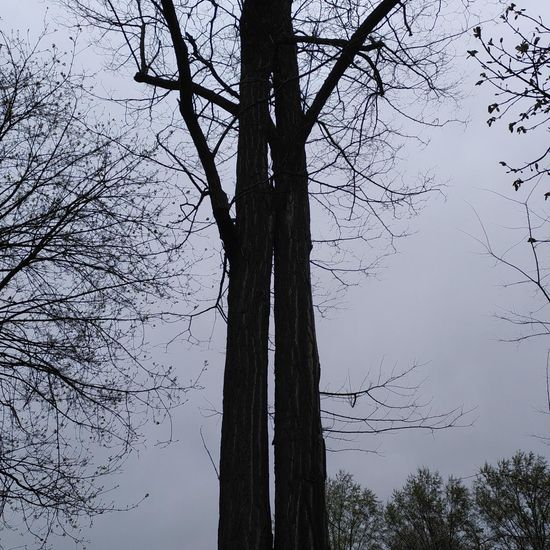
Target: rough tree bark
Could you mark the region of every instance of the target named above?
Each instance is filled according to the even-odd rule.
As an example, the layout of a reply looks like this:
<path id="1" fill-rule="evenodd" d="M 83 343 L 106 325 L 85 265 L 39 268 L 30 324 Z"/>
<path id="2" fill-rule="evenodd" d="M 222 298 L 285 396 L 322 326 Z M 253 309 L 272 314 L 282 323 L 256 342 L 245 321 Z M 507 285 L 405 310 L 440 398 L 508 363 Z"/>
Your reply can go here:
<path id="1" fill-rule="evenodd" d="M 321 424 L 319 391 L 320 369 L 315 329 L 310 270 L 311 235 L 304 125 L 297 55 L 292 26 L 291 1 L 278 2 L 274 9 L 274 35 L 277 46 L 273 74 L 277 140 L 272 149 L 276 198 L 275 213 L 274 268 L 275 364 L 275 548 L 282 550 L 316 549 L 324 550 L 329 548 L 325 498 L 325 450 Z"/>
<path id="2" fill-rule="evenodd" d="M 297 40 L 292 21 L 292 1 L 277 2 L 273 9 L 272 34 L 276 44 L 273 77 L 277 138 L 272 148 L 274 181 L 276 194 L 274 232 L 275 396 L 275 550 L 328 549 L 329 543 L 325 497 L 326 457 L 321 421 L 319 388 L 320 368 L 316 337 L 310 270 L 311 235 L 306 152 L 306 140 L 321 110 L 340 79 L 371 32 L 397 4 L 397 0 L 381 1 L 352 36 L 320 89 L 307 114 L 302 109 L 300 78 L 296 45 Z"/>
<path id="3" fill-rule="evenodd" d="M 269 492 L 269 470 L 267 410 L 268 335 L 270 310 L 270 288 L 272 264 L 272 191 L 268 176 L 267 141 L 269 122 L 269 82 L 271 59 L 271 43 L 264 38 L 267 25 L 267 2 L 263 0 L 248 0 L 244 4 L 240 22 L 241 51 L 240 104 L 236 194 L 236 218 L 237 248 L 229 258 L 228 326 L 223 398 L 223 414 L 220 459 L 220 510 L 218 544 L 220 550 L 246 549 L 267 550 L 272 549 L 272 537 Z"/>
<path id="4" fill-rule="evenodd" d="M 240 22 L 241 48 L 240 105 L 236 192 L 236 223 L 230 217 L 230 206 L 222 187 L 215 159 L 215 152 L 211 150 L 200 126 L 193 102 L 194 87 L 190 71 L 189 54 L 173 1 L 162 0 L 162 14 L 169 30 L 177 63 L 180 112 L 195 146 L 207 179 L 212 208 L 229 264 L 228 320 L 220 462 L 220 516 L 218 532 L 218 549 L 267 550 L 272 548 L 271 516 L 269 498 L 267 394 L 268 339 L 272 258 L 271 190 L 267 170 L 267 148 L 270 47 L 263 34 L 266 16 L 265 4 L 260 0 L 248 0 L 243 9 Z"/>

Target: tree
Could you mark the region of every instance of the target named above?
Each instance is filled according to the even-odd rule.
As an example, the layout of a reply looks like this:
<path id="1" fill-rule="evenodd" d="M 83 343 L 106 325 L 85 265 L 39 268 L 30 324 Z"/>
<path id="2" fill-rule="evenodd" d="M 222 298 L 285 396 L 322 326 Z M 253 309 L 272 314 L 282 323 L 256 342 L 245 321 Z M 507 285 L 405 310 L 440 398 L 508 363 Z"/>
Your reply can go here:
<path id="1" fill-rule="evenodd" d="M 445 485 L 440 475 L 422 467 L 416 474 L 410 476 L 402 489 L 394 491 L 392 498 L 387 506 L 385 515 L 386 527 L 386 540 L 388 548 L 392 550 L 464 550 L 483 548 L 481 541 L 481 531 L 476 521 L 469 491 L 459 479 L 450 478 Z"/>
<path id="2" fill-rule="evenodd" d="M 429 182 L 405 183 L 389 174 L 401 134 L 391 119 L 422 120 L 428 99 L 444 97 L 448 91 L 437 83 L 447 61 L 444 51 L 450 35 L 437 32 L 442 3 L 387 0 L 338 4 L 320 1 L 300 4 L 259 0 L 202 2 L 135 0 L 114 3 L 107 0 L 76 0 L 64 4 L 101 32 L 120 37 L 115 46 L 116 65 L 133 65 L 134 81 L 148 86 L 151 111 L 173 91 L 177 98 L 177 111 L 164 117 L 168 125 L 157 130 L 158 139 L 168 158 L 192 186 L 184 204 L 189 235 L 197 235 L 204 199 L 209 200 L 212 215 L 223 247 L 223 276 L 213 307 L 222 310 L 227 322 L 227 335 L 220 462 L 220 494 L 219 549 L 272 549 L 268 455 L 268 354 L 272 270 L 275 341 L 275 549 L 329 548 L 325 500 L 325 446 L 322 431 L 319 390 L 320 370 L 315 330 L 311 264 L 331 273 L 340 280 L 349 267 L 335 266 L 330 257 L 311 257 L 313 245 L 339 246 L 372 239 L 365 228 L 374 223 L 392 239 L 396 236 L 385 217 L 413 207 L 414 199 L 428 190 Z M 311 201 L 330 221 L 331 234 L 311 238 Z M 235 185 L 228 174 L 236 161 Z M 435 115 L 424 120 L 437 126 Z M 362 261 L 353 271 L 367 270 Z M 341 262 L 341 247 L 335 259 Z"/>
<path id="3" fill-rule="evenodd" d="M 501 120 L 507 121 L 509 131 L 521 135 L 533 132 L 541 134 L 541 143 L 546 142 L 544 132 L 548 130 L 548 124 L 550 120 L 550 47 L 547 42 L 550 37 L 550 28 L 545 25 L 541 17 L 529 15 L 524 8 L 520 8 L 514 3 L 510 3 L 500 18 L 505 31 L 512 34 L 506 38 L 502 37 L 496 42 L 492 38 L 486 39 L 479 26 L 474 29 L 474 35 L 482 46 L 482 53 L 472 49 L 469 54 L 478 60 L 483 70 L 476 85 L 481 85 L 488 82 L 496 89 L 495 102 L 488 106 L 490 117 L 486 122 L 490 125 Z M 542 176 L 550 174 L 548 163 L 550 156 L 550 148 L 543 149 L 532 159 L 519 166 L 510 166 L 506 160 L 501 161 L 501 165 L 507 168 L 508 172 L 518 176 L 513 183 L 516 192 L 523 183 L 538 179 Z M 550 195 L 548 191 L 544 199 Z"/>
<path id="4" fill-rule="evenodd" d="M 330 549 L 335 550 L 378 550 L 382 549 L 383 527 L 383 520 L 382 507 L 375 494 L 370 489 L 363 489 L 359 484 L 354 483 L 352 475 L 343 471 L 339 471 L 334 478 L 327 478 L 326 492 Z"/>
<path id="5" fill-rule="evenodd" d="M 498 41 L 486 37 L 481 27 L 474 28 L 474 35 L 481 45 L 482 51 L 472 50 L 468 53 L 477 59 L 483 70 L 477 85 L 488 83 L 495 89 L 495 101 L 488 106 L 490 117 L 487 122 L 490 126 L 500 121 L 507 121 L 509 132 L 522 136 L 528 134 L 542 144 L 546 144 L 550 117 L 550 30 L 541 17 L 532 15 L 514 3 L 510 3 L 500 17 L 503 34 Z M 538 304 L 533 312 L 512 313 L 504 318 L 524 330 L 516 340 L 523 340 L 535 336 L 548 335 L 550 327 L 545 311 L 550 303 L 550 290 L 547 277 L 548 267 L 544 251 L 550 241 L 548 237 L 549 219 L 545 208 L 537 198 L 541 186 L 545 191 L 549 169 L 550 149 L 543 145 L 534 157 L 518 165 L 505 159 L 500 162 L 507 172 L 514 175 L 513 188 L 518 192 L 526 182 L 531 184 L 524 199 L 516 200 L 506 197 L 508 201 L 516 204 L 525 223 L 514 229 L 512 245 L 504 253 L 494 249 L 484 228 L 484 238 L 480 241 L 490 256 L 513 271 L 519 277 L 513 284 L 527 285 L 535 290 L 542 304 Z M 547 392 L 548 407 L 550 408 L 550 392 Z M 545 200 L 550 196 L 550 192 L 544 191 Z M 550 363 L 547 367 L 547 381 L 549 374 Z"/>
<path id="6" fill-rule="evenodd" d="M 475 497 L 478 513 L 487 526 L 491 548 L 516 550 L 528 548 L 534 550 L 542 550 L 548 547 L 550 539 L 550 472 L 546 460 L 541 456 L 519 451 L 510 459 L 502 460 L 495 466 L 487 464 L 481 468 L 479 476 L 474 485 Z"/>
<path id="7" fill-rule="evenodd" d="M 0 34 L 0 521 L 7 528 L 14 514 L 44 544 L 51 531 L 70 535 L 78 517 L 96 515 L 113 507 L 103 496 L 102 478 L 119 467 L 140 436 L 140 428 L 149 415 L 159 421 L 178 398 L 178 386 L 170 368 L 150 366 L 142 344 L 144 326 L 162 312 L 152 302 L 166 298 L 167 285 L 178 273 L 172 259 L 180 232 L 165 221 L 170 188 L 165 185 L 162 197 L 151 187 L 159 181 L 143 168 L 143 161 L 154 152 L 134 138 L 131 129 L 121 132 L 103 115 L 100 123 L 86 98 L 85 80 L 71 73 L 72 55 L 63 55 L 55 46 L 43 47 L 47 34 L 35 46 L 15 35 Z M 90 451 L 96 445 L 106 449 L 95 459 Z"/>

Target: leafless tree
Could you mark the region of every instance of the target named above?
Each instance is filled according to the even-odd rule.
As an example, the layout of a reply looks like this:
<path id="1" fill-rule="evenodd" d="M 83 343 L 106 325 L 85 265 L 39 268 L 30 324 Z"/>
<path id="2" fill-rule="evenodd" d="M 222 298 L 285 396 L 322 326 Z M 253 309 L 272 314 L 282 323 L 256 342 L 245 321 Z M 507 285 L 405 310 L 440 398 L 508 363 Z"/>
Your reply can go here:
<path id="1" fill-rule="evenodd" d="M 146 85 L 146 106 L 155 114 L 163 100 L 173 94 L 178 106 L 163 117 L 168 124 L 158 132 L 159 142 L 178 170 L 188 178 L 191 189 L 185 201 L 186 222 L 195 222 L 207 202 L 224 249 L 227 295 L 215 299 L 215 308 L 221 305 L 228 323 L 221 444 L 219 549 L 272 549 L 268 454 L 268 350 L 272 271 L 275 338 L 275 549 L 328 548 L 325 497 L 325 457 L 319 389 L 320 371 L 315 330 L 310 265 L 345 281 L 346 273 L 366 271 L 370 262 L 347 263 L 352 258 L 342 256 L 346 243 L 368 242 L 379 233 L 393 239 L 392 219 L 413 211 L 417 199 L 430 189 L 429 181 L 400 180 L 391 169 L 401 141 L 407 135 L 402 126 L 412 120 L 438 126 L 437 105 L 449 94 L 442 82 L 448 64 L 446 48 L 452 36 L 444 16 L 446 8 L 442 1 L 385 0 L 338 3 L 322 0 L 308 2 L 129 0 L 114 3 L 109 0 L 80 0 L 64 4 L 101 32 L 113 48 L 116 67 L 129 66 L 135 81 Z M 319 217 L 319 235 L 311 236 L 311 216 Z M 188 231 L 194 235 L 202 227 L 193 224 Z"/>
<path id="2" fill-rule="evenodd" d="M 131 129 L 120 131 L 106 112 L 95 113 L 86 99 L 85 80 L 70 73 L 72 54 L 64 55 L 54 46 L 46 47 L 47 33 L 34 45 L 16 34 L 0 34 L 0 521 L 8 528 L 15 519 L 45 544 L 50 532 L 70 534 L 79 517 L 95 515 L 113 507 L 103 496 L 103 477 L 117 469 L 139 439 L 141 426 L 151 415 L 158 421 L 181 396 L 171 369 L 151 364 L 144 345 L 143 327 L 161 312 L 153 303 L 167 297 L 167 282 L 175 286 L 176 264 L 172 258 L 181 235 L 165 221 L 169 187 L 163 182 L 163 192 L 156 194 L 161 184 L 142 165 L 143 158 L 150 158 L 154 151 L 136 140 Z"/>
<path id="3" fill-rule="evenodd" d="M 521 309 L 515 309 L 498 315 L 499 318 L 512 324 L 517 330 L 507 341 L 514 342 L 521 342 L 550 335 L 550 265 L 548 261 L 547 249 L 550 243 L 550 217 L 545 207 L 546 203 L 540 200 L 539 182 L 532 186 L 524 200 L 517 200 L 509 196 L 499 195 L 503 202 L 513 204 L 512 214 L 519 222 L 507 226 L 507 245 L 499 248 L 492 241 L 489 233 L 482 220 L 478 217 L 483 236 L 477 239 L 488 255 L 499 265 L 506 267 L 512 275 L 504 285 L 508 288 L 520 287 L 530 290 L 532 297 L 531 306 L 526 306 Z M 547 409 L 550 413 L 550 353 L 546 362 L 546 399 Z"/>
<path id="4" fill-rule="evenodd" d="M 530 338 L 550 335 L 550 322 L 547 318 L 547 311 L 550 304 L 549 272 L 550 266 L 546 260 L 547 256 L 544 251 L 550 241 L 548 231 L 550 220 L 545 210 L 533 196 L 537 189 L 536 185 L 531 190 L 525 201 L 515 200 L 509 197 L 501 196 L 502 199 L 514 205 L 524 223 L 509 228 L 511 235 L 509 245 L 505 250 L 497 250 L 491 241 L 490 236 L 479 219 L 483 232 L 483 238 L 478 240 L 485 250 L 496 262 L 509 268 L 517 276 L 506 285 L 509 286 L 530 286 L 534 291 L 539 299 L 533 306 L 535 311 L 513 312 L 502 317 L 506 320 L 510 321 L 522 331 L 519 335 L 513 337 L 513 341 L 522 341 Z"/>

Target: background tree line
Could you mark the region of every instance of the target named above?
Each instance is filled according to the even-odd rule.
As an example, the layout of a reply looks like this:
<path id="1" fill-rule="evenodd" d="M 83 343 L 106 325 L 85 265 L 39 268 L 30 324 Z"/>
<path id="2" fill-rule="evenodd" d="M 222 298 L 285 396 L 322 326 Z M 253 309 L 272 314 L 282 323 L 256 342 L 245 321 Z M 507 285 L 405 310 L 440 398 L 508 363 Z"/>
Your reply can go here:
<path id="1" fill-rule="evenodd" d="M 355 483 L 351 474 L 341 471 L 327 482 L 327 502 L 331 548 L 335 550 L 485 550 L 493 549 L 522 550 L 546 550 L 550 544 L 550 470 L 547 462 L 542 456 L 518 451 L 512 458 L 499 461 L 496 465 L 485 464 L 474 477 L 473 483 L 468 486 L 463 479 L 451 476 L 445 482 L 439 473 L 422 467 L 409 476 L 404 486 L 396 490 L 385 505 L 376 497 L 374 492 Z"/>

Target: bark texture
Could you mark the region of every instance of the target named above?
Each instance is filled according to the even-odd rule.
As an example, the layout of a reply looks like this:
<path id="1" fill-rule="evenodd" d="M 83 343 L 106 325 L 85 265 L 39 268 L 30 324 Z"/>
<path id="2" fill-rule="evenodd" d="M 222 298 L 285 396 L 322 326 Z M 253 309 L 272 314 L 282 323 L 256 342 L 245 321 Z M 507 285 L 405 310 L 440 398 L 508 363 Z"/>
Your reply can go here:
<path id="1" fill-rule="evenodd" d="M 277 138 L 272 149 L 276 197 L 275 208 L 274 276 L 275 300 L 274 304 L 275 320 L 275 550 L 301 550 L 306 549 L 325 550 L 329 548 L 325 498 L 325 449 L 321 426 L 319 389 L 320 369 L 316 337 L 310 271 L 311 234 L 304 124 L 304 117 L 301 102 L 297 56 L 291 17 L 291 1 L 277 3 L 276 12 L 272 18 L 277 47 L 273 74 Z"/>
<path id="2" fill-rule="evenodd" d="M 267 149 L 269 80 L 271 55 L 269 42 L 265 40 L 266 16 L 265 1 L 247 0 L 244 5 L 240 24 L 241 40 L 241 63 L 239 133 L 237 164 L 236 215 L 237 250 L 230 256 L 230 265 L 228 299 L 228 331 L 223 396 L 223 413 L 220 461 L 220 514 L 218 536 L 218 550 L 272 550 L 272 537 L 269 492 L 269 476 L 267 410 L 268 337 L 270 308 L 270 288 L 272 265 L 272 221 L 271 188 L 268 176 Z"/>

